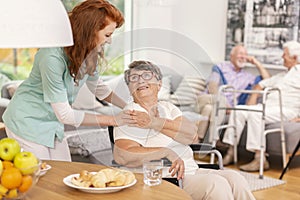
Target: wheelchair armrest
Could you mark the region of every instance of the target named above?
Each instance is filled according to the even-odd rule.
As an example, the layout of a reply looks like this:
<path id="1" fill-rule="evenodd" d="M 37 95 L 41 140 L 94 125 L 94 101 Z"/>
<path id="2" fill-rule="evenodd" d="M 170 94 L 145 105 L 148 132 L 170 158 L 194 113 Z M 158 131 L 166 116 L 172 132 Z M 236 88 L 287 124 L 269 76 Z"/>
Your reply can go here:
<path id="1" fill-rule="evenodd" d="M 175 185 L 179 186 L 179 180 L 177 178 L 173 177 L 163 177 L 162 179 L 174 184 Z"/>
<path id="2" fill-rule="evenodd" d="M 223 169 L 223 165 L 222 156 L 220 152 L 213 146 L 210 144 L 204 143 L 200 143 L 198 144 L 191 144 L 190 146 L 194 152 L 196 152 L 200 154 L 202 153 L 203 154 L 212 153 L 216 155 L 217 155 L 218 159 L 218 164 L 212 164 L 214 163 L 208 164 L 198 164 L 199 168 L 204 168 L 219 169 Z"/>
<path id="3" fill-rule="evenodd" d="M 201 168 L 212 169 L 219 170 L 220 168 L 219 164 L 198 164 L 198 167 Z"/>
<path id="4" fill-rule="evenodd" d="M 191 144 L 189 145 L 193 151 L 210 151 L 214 149 L 215 149 L 211 144 L 201 143 L 197 144 Z"/>

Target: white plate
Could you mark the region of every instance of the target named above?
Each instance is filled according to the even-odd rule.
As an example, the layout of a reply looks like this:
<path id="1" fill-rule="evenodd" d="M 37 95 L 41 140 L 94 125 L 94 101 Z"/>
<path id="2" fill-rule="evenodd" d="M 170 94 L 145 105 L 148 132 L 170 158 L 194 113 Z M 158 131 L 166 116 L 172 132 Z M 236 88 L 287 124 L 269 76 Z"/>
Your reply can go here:
<path id="1" fill-rule="evenodd" d="M 46 167 L 46 168 L 40 170 L 40 172 L 39 176 L 42 176 L 46 174 L 48 170 L 50 170 L 52 167 L 51 166 L 47 164 Z"/>
<path id="2" fill-rule="evenodd" d="M 80 175 L 78 174 L 73 174 L 68 176 L 63 179 L 64 184 L 72 188 L 74 188 L 80 190 L 84 192 L 93 193 L 111 193 L 116 192 L 129 187 L 133 186 L 137 181 L 136 179 L 131 183 L 127 185 L 123 186 L 110 187 L 102 188 L 83 187 L 77 186 L 73 184 L 72 184 L 71 180 L 73 177 L 77 177 Z"/>

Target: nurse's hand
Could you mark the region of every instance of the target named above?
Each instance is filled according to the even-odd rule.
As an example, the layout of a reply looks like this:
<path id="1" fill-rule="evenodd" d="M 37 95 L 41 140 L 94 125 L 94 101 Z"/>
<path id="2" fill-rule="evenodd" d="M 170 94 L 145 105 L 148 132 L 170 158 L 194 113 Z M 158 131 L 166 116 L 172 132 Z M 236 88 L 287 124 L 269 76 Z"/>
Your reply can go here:
<path id="1" fill-rule="evenodd" d="M 137 124 L 136 116 L 135 118 L 133 115 L 133 111 L 127 110 L 123 110 L 125 111 L 122 111 L 118 114 L 114 116 L 115 125 L 117 126 L 128 125 L 132 125 Z"/>

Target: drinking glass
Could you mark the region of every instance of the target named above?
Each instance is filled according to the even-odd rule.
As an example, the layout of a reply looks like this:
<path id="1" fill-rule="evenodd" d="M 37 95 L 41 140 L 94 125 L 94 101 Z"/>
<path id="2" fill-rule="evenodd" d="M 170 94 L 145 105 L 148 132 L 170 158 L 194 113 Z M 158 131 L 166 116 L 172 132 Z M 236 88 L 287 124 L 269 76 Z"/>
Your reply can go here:
<path id="1" fill-rule="evenodd" d="M 161 184 L 162 180 L 163 160 L 156 160 L 154 161 L 145 161 L 143 164 L 143 165 L 144 183 L 149 186 L 153 186 Z"/>

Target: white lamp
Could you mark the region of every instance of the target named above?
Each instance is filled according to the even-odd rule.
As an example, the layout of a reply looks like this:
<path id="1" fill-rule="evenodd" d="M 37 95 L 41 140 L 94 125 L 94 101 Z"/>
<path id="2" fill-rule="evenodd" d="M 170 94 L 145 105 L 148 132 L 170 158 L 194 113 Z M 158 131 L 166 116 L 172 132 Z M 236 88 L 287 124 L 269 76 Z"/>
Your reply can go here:
<path id="1" fill-rule="evenodd" d="M 0 0 L 0 48 L 27 48 L 48 47 L 69 46 L 73 45 L 73 40 L 71 27 L 68 15 L 61 1 L 59 0 Z"/>

